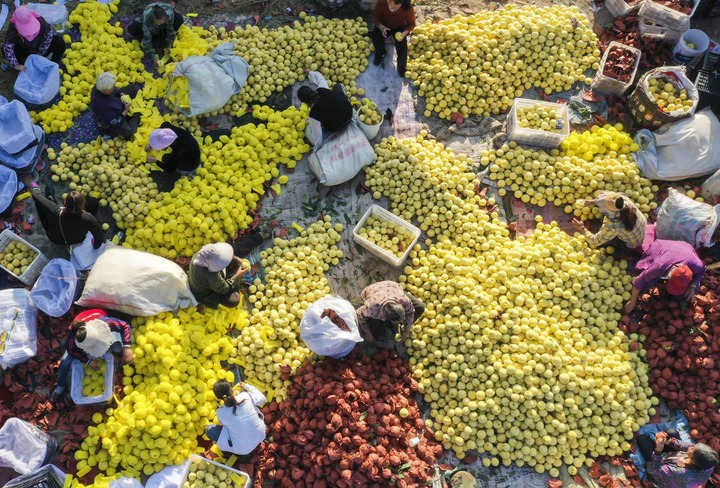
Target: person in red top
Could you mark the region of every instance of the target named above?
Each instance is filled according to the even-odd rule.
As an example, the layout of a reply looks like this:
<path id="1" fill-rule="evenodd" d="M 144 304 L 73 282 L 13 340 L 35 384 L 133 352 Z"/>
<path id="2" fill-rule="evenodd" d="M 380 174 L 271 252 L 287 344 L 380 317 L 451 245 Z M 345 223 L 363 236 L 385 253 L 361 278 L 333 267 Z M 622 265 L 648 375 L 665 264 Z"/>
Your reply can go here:
<path id="1" fill-rule="evenodd" d="M 378 0 L 373 15 L 375 28 L 372 34 L 372 39 L 375 50 L 374 65 L 378 65 L 382 62 L 386 55 L 385 41 L 390 35 L 394 41 L 397 53 L 397 66 L 399 75 L 405 78 L 408 51 L 407 36 L 415 27 L 416 23 L 414 10 L 410 0 Z"/>
<path id="2" fill-rule="evenodd" d="M 131 333 L 130 326 L 127 322 L 108 316 L 104 310 L 98 309 L 91 309 L 79 314 L 69 327 L 66 344 L 66 351 L 61 359 L 58 371 L 58 382 L 57 387 L 50 397 L 50 403 L 55 404 L 65 390 L 72 363 L 75 359 L 95 369 L 99 367 L 97 359 L 101 357 L 109 350 L 119 356 L 119 361 L 125 365 L 134 362 L 134 357 L 131 347 Z"/>

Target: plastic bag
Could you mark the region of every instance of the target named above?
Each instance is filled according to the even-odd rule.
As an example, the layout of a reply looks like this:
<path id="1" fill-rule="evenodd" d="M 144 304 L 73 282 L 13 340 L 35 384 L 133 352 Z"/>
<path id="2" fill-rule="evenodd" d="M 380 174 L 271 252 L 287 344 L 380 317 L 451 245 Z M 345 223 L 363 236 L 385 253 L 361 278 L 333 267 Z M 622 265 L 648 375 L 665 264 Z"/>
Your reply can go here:
<path id="1" fill-rule="evenodd" d="M 190 117 L 219 110 L 223 107 L 233 95 L 240 92 L 249 75 L 249 65 L 244 59 L 233 54 L 235 42 L 220 44 L 209 56 L 191 56 L 177 63 L 173 71 L 168 89 L 168 97 L 183 114 Z M 188 86 L 188 107 L 179 102 L 178 93 L 173 84 L 173 79 L 178 77 L 186 77 Z"/>
<path id="2" fill-rule="evenodd" d="M 70 308 L 74 299 L 77 283 L 77 274 L 74 266 L 68 260 L 60 258 L 54 258 L 43 269 L 40 276 L 30 292 L 30 297 L 33 303 L 43 312 L 52 317 L 59 317 L 65 314 Z"/>
<path id="3" fill-rule="evenodd" d="M 688 118 L 662 126 L 653 133 L 646 129 L 639 131 L 634 141 L 643 148 L 632 155 L 647 178 L 669 181 L 673 181 L 700 176 L 720 170 L 720 122 L 709 106 Z"/>
<path id="4" fill-rule="evenodd" d="M 28 103 L 36 105 L 42 105 L 48 103 L 58 94 L 60 85 L 59 65 L 40 55 L 30 54 L 25 62 L 26 70 L 19 73 L 14 86 L 15 94 L 21 99 Z"/>
<path id="5" fill-rule="evenodd" d="M 658 210 L 656 225 L 657 239 L 685 241 L 697 248 L 712 246 L 712 237 L 718 223 L 718 211 L 720 211 L 720 205 L 713 207 L 709 204 L 698 202 L 678 192 L 674 188 L 670 188 L 667 197 Z"/>
<path id="6" fill-rule="evenodd" d="M 68 26 L 69 13 L 64 4 L 52 4 L 31 3 L 24 5 L 42 16 L 53 28 L 55 32 L 62 33 Z"/>
<path id="7" fill-rule="evenodd" d="M 119 311 L 135 316 L 151 316 L 167 311 L 175 312 L 188 307 L 196 306 L 197 302 L 190 291 L 187 275 L 177 264 L 169 260 L 149 253 L 133 250 L 118 246 L 114 246 L 106 249 L 98 259 L 90 272 L 82 295 L 77 304 L 84 307 L 94 307 Z"/>
<path id="8" fill-rule="evenodd" d="M 14 156 L 24 151 L 38 142 L 28 110 L 23 103 L 18 100 L 14 100 L 10 103 L 3 99 L 7 103 L 0 103 L 0 148 L 8 154 Z"/>
<path id="9" fill-rule="evenodd" d="M 12 203 L 17 192 L 17 183 L 18 185 L 17 173 L 13 170 L 3 166 L 0 166 L 0 213 L 5 211 Z"/>
<path id="10" fill-rule="evenodd" d="M 23 420 L 16 418 L 9 418 L 0 430 L 0 467 L 8 467 L 20 474 L 29 474 L 39 469 L 53 454 L 57 446 L 56 440 L 35 426 Z"/>
<path id="11" fill-rule="evenodd" d="M 37 351 L 37 332 L 36 327 L 37 309 L 31 303 L 27 291 L 23 288 L 0 290 L 0 367 L 5 369 L 22 363 L 36 355 Z"/>
<path id="12" fill-rule="evenodd" d="M 350 180 L 365 166 L 371 164 L 375 159 L 375 153 L 362 130 L 358 126 L 354 119 L 345 129 L 335 133 L 316 151 L 311 154 L 308 161 L 311 169 L 323 185 L 331 186 L 340 184 Z"/>
<path id="13" fill-rule="evenodd" d="M 338 359 L 350 353 L 357 343 L 364 341 L 359 333 L 356 312 L 354 308 L 348 301 L 330 296 L 326 296 L 315 302 L 305 311 L 300 324 L 300 334 L 309 349 L 319 355 L 332 357 Z M 350 330 L 344 331 L 327 317 L 321 317 L 325 309 L 330 309 L 334 311 L 343 319 Z"/>
<path id="14" fill-rule="evenodd" d="M 83 271 L 91 269 L 99 257 L 108 245 L 112 247 L 112 243 L 103 242 L 99 248 L 95 249 L 94 244 L 94 239 L 92 233 L 88 232 L 82 243 L 76 245 L 70 246 L 71 262 L 74 267 L 79 271 Z"/>
<path id="15" fill-rule="evenodd" d="M 175 465 L 167 466 L 159 472 L 154 474 L 146 481 L 145 488 L 179 488 L 182 481 L 187 461 L 180 465 Z"/>
<path id="16" fill-rule="evenodd" d="M 135 478 L 132 478 L 123 476 L 112 481 L 108 484 L 108 488 L 144 488 L 141 482 Z"/>

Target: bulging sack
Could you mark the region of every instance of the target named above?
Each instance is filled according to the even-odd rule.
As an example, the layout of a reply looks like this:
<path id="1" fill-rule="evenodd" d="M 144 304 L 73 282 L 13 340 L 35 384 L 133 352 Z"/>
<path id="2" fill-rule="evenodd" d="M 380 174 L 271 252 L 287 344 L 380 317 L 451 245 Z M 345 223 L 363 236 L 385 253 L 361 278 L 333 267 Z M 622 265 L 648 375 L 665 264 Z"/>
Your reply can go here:
<path id="1" fill-rule="evenodd" d="M 346 129 L 338 131 L 325 141 L 321 147 L 311 154 L 308 161 L 311 169 L 323 185 L 331 186 L 340 184 L 350 180 L 365 166 L 371 164 L 375 158 L 374 150 L 356 121 L 352 120 Z"/>
<path id="2" fill-rule="evenodd" d="M 54 258 L 43 269 L 40 276 L 30 292 L 30 297 L 33 303 L 41 310 L 48 315 L 54 317 L 59 317 L 65 314 L 70 308 L 74 299 L 77 283 L 77 274 L 74 266 L 68 260 L 60 258 Z"/>
<path id="3" fill-rule="evenodd" d="M 37 140 L 32 121 L 28 111 L 24 104 L 20 100 L 15 100 L 8 102 L 4 97 L 0 97 L 0 148 L 10 155 L 13 156 L 23 152 L 31 146 L 37 144 Z"/>
<path id="4" fill-rule="evenodd" d="M 0 430 L 0 467 L 8 467 L 20 474 L 29 474 L 39 469 L 52 455 L 57 447 L 55 439 L 28 422 L 17 418 L 9 418 Z"/>
<path id="5" fill-rule="evenodd" d="M 37 352 L 37 332 L 36 328 L 37 308 L 31 304 L 27 291 L 23 288 L 14 288 L 0 291 L 0 367 L 5 369 L 22 363 L 35 356 Z"/>
<path id="6" fill-rule="evenodd" d="M 327 296 L 313 303 L 305 312 L 302 318 L 300 326 L 301 337 L 309 349 L 319 355 L 332 357 L 338 359 L 350 353 L 357 343 L 363 340 L 359 333 L 356 312 L 354 308 L 348 301 L 338 298 Z M 333 311 L 345 324 L 339 326 L 337 318 L 333 322 L 333 314 L 328 315 L 327 311 Z"/>
<path id="7" fill-rule="evenodd" d="M 14 86 L 14 90 L 17 96 L 28 103 L 36 105 L 43 105 L 50 102 L 59 92 L 60 84 L 59 65 L 42 56 L 31 54 L 25 62 L 26 70 L 19 73 Z"/>
<path id="8" fill-rule="evenodd" d="M 696 248 L 712 246 L 712 238 L 718 223 L 718 212 L 720 205 L 713 207 L 709 204 L 698 202 L 671 188 L 667 197 L 658 210 L 656 225 L 657 238 L 662 239 L 684 241 L 689 243 Z"/>

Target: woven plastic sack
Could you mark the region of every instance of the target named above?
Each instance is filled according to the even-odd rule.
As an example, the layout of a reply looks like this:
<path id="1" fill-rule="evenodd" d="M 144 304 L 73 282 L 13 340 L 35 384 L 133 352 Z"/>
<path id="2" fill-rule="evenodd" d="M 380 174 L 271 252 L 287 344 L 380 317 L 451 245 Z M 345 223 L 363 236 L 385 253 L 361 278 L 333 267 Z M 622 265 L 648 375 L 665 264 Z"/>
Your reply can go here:
<path id="1" fill-rule="evenodd" d="M 658 239 L 685 241 L 697 248 L 708 247 L 712 244 L 712 237 L 718 224 L 718 211 L 720 211 L 720 205 L 713 207 L 709 204 L 698 202 L 670 187 L 668 195 L 658 210 L 656 229 Z"/>
<path id="2" fill-rule="evenodd" d="M 45 133 L 39 125 L 32 126 L 35 137 L 34 142 L 26 149 L 16 154 L 12 155 L 0 148 L 0 163 L 6 166 L 20 171 L 24 173 L 32 166 L 36 164 L 40 157 L 45 143 Z"/>
<path id="3" fill-rule="evenodd" d="M 53 26 L 53 30 L 59 33 L 68 27 L 69 14 L 66 6 L 58 3 L 54 4 L 46 3 L 48 4 L 40 3 L 30 3 L 25 5 L 26 6 L 42 16 L 47 22 Z"/>
<path id="4" fill-rule="evenodd" d="M 39 469 L 54 452 L 57 447 L 57 443 L 55 439 L 28 422 L 17 418 L 9 418 L 0 430 L 0 467 L 8 467 L 20 474 L 29 474 Z"/>
<path id="5" fill-rule="evenodd" d="M 37 332 L 36 328 L 37 308 L 31 304 L 27 291 L 23 288 L 14 288 L 0 291 L 0 367 L 5 369 L 22 363 L 35 356 L 37 352 Z"/>
<path id="6" fill-rule="evenodd" d="M 89 275 L 82 295 L 77 304 L 84 307 L 95 307 L 123 312 L 135 316 L 150 316 L 169 311 L 176 312 L 184 308 L 196 306 L 197 302 L 190 291 L 187 274 L 174 262 L 159 256 L 118 246 L 106 248 L 96 261 Z"/>
<path id="7" fill-rule="evenodd" d="M 42 311 L 48 315 L 54 317 L 59 317 L 65 314 L 70 308 L 74 299 L 77 283 L 77 274 L 74 266 L 67 259 L 57 258 L 51 260 L 43 269 L 40 276 L 34 285 L 30 293 L 30 297 L 33 303 Z"/>
<path id="8" fill-rule="evenodd" d="M 24 104 L 18 100 L 14 100 L 8 103 L 6 99 L 0 97 L 0 148 L 10 155 L 16 155 L 22 152 L 29 147 L 37 142 L 36 134 L 33 129 L 33 124 L 28 111 Z"/>
<path id="9" fill-rule="evenodd" d="M 59 92 L 60 84 L 59 65 L 40 55 L 30 54 L 25 62 L 26 70 L 19 73 L 14 86 L 15 94 L 21 99 L 31 104 L 38 105 L 42 105 L 51 101 Z"/>
<path id="10" fill-rule="evenodd" d="M 352 120 L 346 129 L 338 131 L 327 139 L 318 150 L 311 154 L 308 161 L 311 169 L 323 185 L 330 186 L 341 184 L 352 179 L 363 167 L 372 163 L 375 158 L 375 151 L 354 119 Z"/>
<path id="11" fill-rule="evenodd" d="M 359 333 L 356 311 L 348 301 L 338 298 L 327 296 L 315 302 L 305 312 L 300 323 L 300 334 L 309 349 L 319 355 L 332 357 L 338 359 L 350 353 L 357 343 L 363 340 Z M 345 322 L 349 329 L 348 332 L 342 329 L 327 317 L 321 317 L 325 309 L 334 310 Z"/>
<path id="12" fill-rule="evenodd" d="M 4 166 L 0 166 L 0 212 L 4 212 L 12 203 L 17 192 L 17 185 L 18 181 L 16 172 Z"/>

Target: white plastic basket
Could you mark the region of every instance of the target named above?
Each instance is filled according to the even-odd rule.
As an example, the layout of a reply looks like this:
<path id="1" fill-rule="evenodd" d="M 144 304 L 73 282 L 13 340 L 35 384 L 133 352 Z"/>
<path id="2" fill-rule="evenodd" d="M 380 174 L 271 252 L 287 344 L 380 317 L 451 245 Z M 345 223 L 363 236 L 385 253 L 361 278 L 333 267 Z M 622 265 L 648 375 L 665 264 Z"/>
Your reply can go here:
<path id="1" fill-rule="evenodd" d="M 560 147 L 561 142 L 570 134 L 570 129 L 568 109 L 567 105 L 531 99 L 515 98 L 513 106 L 507 117 L 507 135 L 509 140 L 524 144 L 543 147 L 554 148 Z M 555 133 L 537 129 L 525 128 L 521 128 L 517 123 L 516 112 L 518 108 L 532 106 L 536 104 L 558 110 L 561 116 L 563 125 L 561 133 Z"/>
<path id="2" fill-rule="evenodd" d="M 384 121 L 384 114 L 381 113 L 381 119 L 379 123 L 374 125 L 369 125 L 365 123 L 360 121 L 359 118 L 356 119 L 359 127 L 363 132 L 368 140 L 374 139 L 377 135 L 381 126 Z"/>
<path id="3" fill-rule="evenodd" d="M 38 248 L 34 246 L 15 234 L 11 230 L 7 229 L 0 233 L 0 253 L 3 252 L 11 241 L 18 241 L 23 243 L 38 254 L 30 264 L 25 272 L 19 276 L 9 270 L 0 264 L 0 267 L 14 277 L 30 287 L 38 278 L 42 270 L 49 261 L 41 252 Z"/>
<path id="4" fill-rule="evenodd" d="M 616 17 L 622 17 L 626 16 L 635 11 L 638 10 L 643 2 L 639 2 L 634 5 L 630 6 L 625 0 L 605 0 L 605 4 L 604 4 L 608 11 Z"/>
<path id="5" fill-rule="evenodd" d="M 673 30 L 683 32 L 690 28 L 690 20 L 698 6 L 699 1 L 695 1 L 691 13 L 688 15 L 660 4 L 652 0 L 645 0 L 639 12 L 641 18 L 649 20 Z"/>
<path id="6" fill-rule="evenodd" d="M 638 69 L 642 51 L 636 48 L 612 41 L 606 49 L 595 77 L 592 85 L 592 89 L 606 93 L 616 95 L 622 95 L 633 85 Z M 610 51 L 613 47 L 618 47 L 633 52 L 636 56 L 633 72 L 628 82 L 623 82 L 602 74 Z"/>
<path id="7" fill-rule="evenodd" d="M 198 455 L 191 455 L 188 461 L 185 465 L 181 482 L 179 484 L 178 488 L 182 488 L 187 479 L 189 472 L 191 464 L 201 461 L 205 461 L 209 463 L 233 473 L 246 477 L 247 479 L 246 483 L 244 487 L 237 487 L 233 485 L 229 488 L 249 488 L 251 483 L 251 479 L 249 475 L 242 471 L 238 470 L 217 462 L 210 460 Z"/>
<path id="8" fill-rule="evenodd" d="M 675 30 L 663 25 L 654 25 L 649 22 L 655 22 L 640 16 L 639 25 L 639 29 L 642 36 L 670 43 L 676 43 L 687 29 L 681 30 Z"/>
<path id="9" fill-rule="evenodd" d="M 403 265 L 413 247 L 415 246 L 421 234 L 420 229 L 389 211 L 373 203 L 353 229 L 353 237 L 354 241 L 377 257 L 389 264 L 397 268 Z M 415 237 L 401 257 L 398 257 L 389 251 L 373 243 L 359 235 L 359 230 L 363 227 L 370 216 L 378 216 L 386 219 L 404 227 Z"/>
<path id="10" fill-rule="evenodd" d="M 108 351 L 101 359 L 106 362 L 105 381 L 105 387 L 102 395 L 92 396 L 84 396 L 82 382 L 85 376 L 84 366 L 80 361 L 74 360 L 71 367 L 72 374 L 71 381 L 71 397 L 76 405 L 100 405 L 108 403 L 113 398 L 114 378 L 114 358 L 111 352 Z"/>

